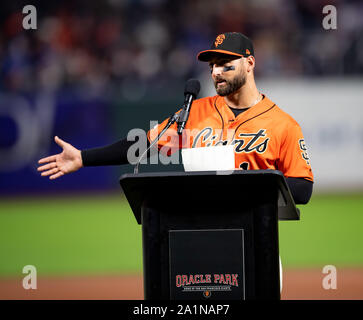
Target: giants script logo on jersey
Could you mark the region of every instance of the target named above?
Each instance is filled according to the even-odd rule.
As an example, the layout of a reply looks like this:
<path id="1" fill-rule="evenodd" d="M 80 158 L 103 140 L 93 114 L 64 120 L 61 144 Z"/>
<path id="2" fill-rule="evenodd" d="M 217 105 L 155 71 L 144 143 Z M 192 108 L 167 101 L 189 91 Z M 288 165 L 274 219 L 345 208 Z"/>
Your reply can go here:
<path id="1" fill-rule="evenodd" d="M 264 153 L 266 151 L 270 138 L 267 137 L 266 133 L 266 129 L 261 129 L 256 133 L 240 133 L 237 135 L 237 139 L 234 139 L 231 144 L 235 145 L 235 153 L 247 153 L 256 152 L 260 154 Z M 204 142 L 206 147 L 210 146 L 227 145 L 230 139 L 216 141 L 218 135 L 214 134 L 213 136 L 213 129 L 210 127 L 206 127 L 197 134 L 192 146 L 194 148 L 201 145 Z"/>

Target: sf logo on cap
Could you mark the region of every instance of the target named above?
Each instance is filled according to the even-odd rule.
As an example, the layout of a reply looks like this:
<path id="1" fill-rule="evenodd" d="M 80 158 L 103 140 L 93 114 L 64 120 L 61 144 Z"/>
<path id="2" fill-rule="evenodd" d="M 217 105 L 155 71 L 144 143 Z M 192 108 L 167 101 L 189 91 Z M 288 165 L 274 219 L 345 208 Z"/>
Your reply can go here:
<path id="1" fill-rule="evenodd" d="M 218 45 L 222 44 L 225 39 L 225 35 L 223 34 L 219 34 L 221 35 L 218 35 L 216 39 L 214 44 L 216 48 L 217 46 L 218 48 Z"/>

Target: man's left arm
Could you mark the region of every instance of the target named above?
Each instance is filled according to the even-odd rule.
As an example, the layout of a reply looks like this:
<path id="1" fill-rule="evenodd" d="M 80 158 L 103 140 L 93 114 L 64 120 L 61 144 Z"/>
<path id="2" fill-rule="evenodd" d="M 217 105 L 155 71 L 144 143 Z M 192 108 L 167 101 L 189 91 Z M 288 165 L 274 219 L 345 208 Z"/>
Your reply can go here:
<path id="1" fill-rule="evenodd" d="M 295 124 L 290 125 L 287 131 L 281 146 L 278 165 L 278 169 L 283 173 L 287 180 L 287 182 L 293 197 L 296 204 L 307 204 L 312 194 L 313 186 L 313 175 L 311 167 L 310 160 L 304 138 L 300 127 L 296 122 Z"/>

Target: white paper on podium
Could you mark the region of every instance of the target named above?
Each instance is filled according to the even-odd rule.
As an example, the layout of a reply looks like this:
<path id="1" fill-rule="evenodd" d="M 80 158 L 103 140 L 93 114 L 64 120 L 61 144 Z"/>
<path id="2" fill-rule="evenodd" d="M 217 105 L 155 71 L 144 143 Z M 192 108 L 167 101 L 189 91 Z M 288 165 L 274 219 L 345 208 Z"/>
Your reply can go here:
<path id="1" fill-rule="evenodd" d="M 185 171 L 226 171 L 235 169 L 235 162 L 234 145 L 227 145 L 225 146 L 216 146 L 206 147 L 192 148 L 182 149 L 182 159 Z"/>

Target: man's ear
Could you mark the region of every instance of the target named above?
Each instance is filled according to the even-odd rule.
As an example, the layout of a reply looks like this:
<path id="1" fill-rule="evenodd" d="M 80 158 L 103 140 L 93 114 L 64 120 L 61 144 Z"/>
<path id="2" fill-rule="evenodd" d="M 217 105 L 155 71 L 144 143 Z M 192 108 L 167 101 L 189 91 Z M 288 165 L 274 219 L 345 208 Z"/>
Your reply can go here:
<path id="1" fill-rule="evenodd" d="M 255 60 L 254 56 L 251 55 L 245 58 L 246 60 L 245 59 L 246 64 L 246 68 L 247 72 L 253 71 L 253 70 L 255 66 Z"/>

